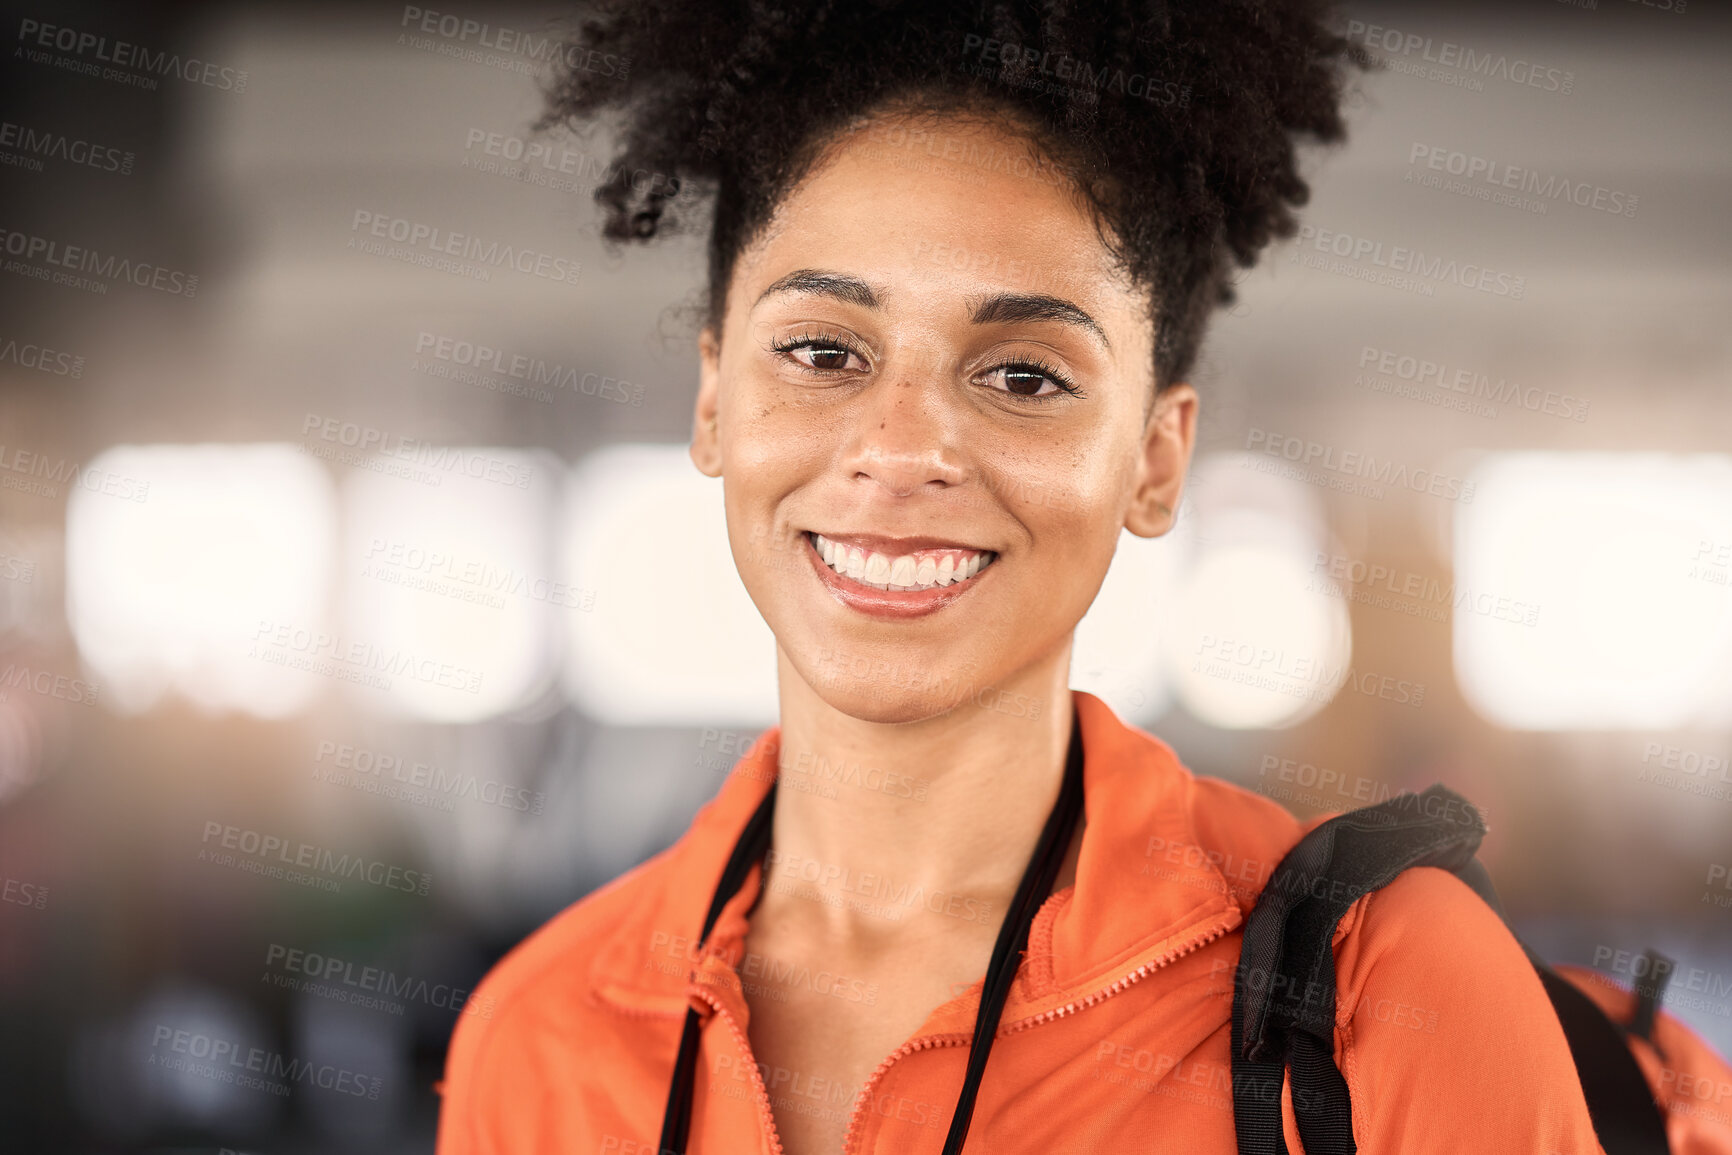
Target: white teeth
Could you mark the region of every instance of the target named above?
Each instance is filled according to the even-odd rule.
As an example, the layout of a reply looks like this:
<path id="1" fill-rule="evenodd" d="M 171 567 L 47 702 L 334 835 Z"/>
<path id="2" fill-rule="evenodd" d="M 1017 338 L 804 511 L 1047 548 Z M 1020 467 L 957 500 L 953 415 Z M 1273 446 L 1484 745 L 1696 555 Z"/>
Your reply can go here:
<path id="1" fill-rule="evenodd" d="M 955 550 L 945 552 L 941 558 L 915 553 L 893 557 L 856 546 L 848 546 L 815 533 L 811 535 L 815 550 L 830 568 L 858 582 L 881 589 L 910 590 L 945 586 L 971 578 L 993 559 L 991 554 L 975 552 L 960 560 Z"/>

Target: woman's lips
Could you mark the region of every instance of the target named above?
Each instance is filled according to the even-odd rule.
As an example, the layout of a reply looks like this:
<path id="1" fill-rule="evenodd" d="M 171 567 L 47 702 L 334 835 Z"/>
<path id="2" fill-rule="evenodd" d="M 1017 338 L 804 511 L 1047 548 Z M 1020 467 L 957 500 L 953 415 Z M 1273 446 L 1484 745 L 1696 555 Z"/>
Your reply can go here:
<path id="1" fill-rule="evenodd" d="M 879 616 L 910 617 L 932 612 L 961 597 L 978 583 L 980 574 L 991 567 L 997 553 L 915 539 L 891 539 L 860 536 L 834 537 L 808 532 L 803 535 L 818 576 L 835 598 L 852 608 Z"/>

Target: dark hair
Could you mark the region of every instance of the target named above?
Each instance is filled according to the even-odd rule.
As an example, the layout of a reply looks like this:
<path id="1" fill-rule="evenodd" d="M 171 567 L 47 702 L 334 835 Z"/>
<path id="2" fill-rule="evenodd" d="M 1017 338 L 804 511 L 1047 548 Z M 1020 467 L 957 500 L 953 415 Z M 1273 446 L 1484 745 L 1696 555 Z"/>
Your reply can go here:
<path id="1" fill-rule="evenodd" d="M 1371 57 L 1326 26 L 1326 0 L 1045 0 L 1009 4 L 923 0 L 594 0 L 583 8 L 554 74 L 541 126 L 589 121 L 610 107 L 624 113 L 611 175 L 596 191 L 608 238 L 639 241 L 685 225 L 686 205 L 710 201 L 708 321 L 719 327 L 735 260 L 835 136 L 877 111 L 910 110 L 1004 117 L 1085 196 L 1115 257 L 1137 286 L 1149 288 L 1156 330 L 1154 378 L 1161 389 L 1190 372 L 1212 308 L 1233 302 L 1232 264 L 1249 268 L 1272 238 L 1291 236 L 1310 189 L 1297 170 L 1296 139 L 1335 143 L 1346 135 L 1339 108 L 1349 63 L 1368 69 Z"/>

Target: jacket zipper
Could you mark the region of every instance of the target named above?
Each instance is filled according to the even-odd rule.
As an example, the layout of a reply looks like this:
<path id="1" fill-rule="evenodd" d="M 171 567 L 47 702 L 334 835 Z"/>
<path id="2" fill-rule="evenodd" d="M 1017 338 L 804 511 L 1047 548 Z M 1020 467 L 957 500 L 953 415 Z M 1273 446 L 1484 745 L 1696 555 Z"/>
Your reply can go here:
<path id="1" fill-rule="evenodd" d="M 968 1034 L 954 1033 L 926 1036 L 912 1039 L 887 1056 L 870 1075 L 857 1096 L 851 1112 L 850 1121 L 844 1140 L 843 1155 L 849 1155 L 854 1149 L 862 1119 L 862 1111 L 872 1100 L 874 1088 L 888 1068 L 901 1058 L 913 1052 L 945 1046 L 961 1045 L 969 1042 L 972 1036 Z"/>
<path id="2" fill-rule="evenodd" d="M 1090 1007 L 1122 991 L 1162 967 L 1218 939 L 1238 925 L 1240 918 L 1229 917 L 1216 924 L 1201 937 L 1192 940 L 1178 949 L 1167 952 L 1144 964 L 1107 987 L 1086 998 L 1013 1023 L 1001 1029 L 1003 1034 L 1015 1033 Z"/>
<path id="3" fill-rule="evenodd" d="M 1193 939 L 1181 947 L 1158 956 L 1086 998 L 1001 1027 L 1000 1034 L 1015 1033 L 1090 1007 L 1121 992 L 1158 969 L 1224 936 L 1243 920 L 1234 907 L 1228 914 L 1200 937 Z M 871 1102 L 873 1089 L 891 1065 L 908 1054 L 937 1047 L 969 1044 L 973 1034 L 952 1033 L 912 1039 L 885 1058 L 871 1074 L 855 1102 L 843 1145 L 843 1155 L 853 1155 L 862 1119 L 862 1109 Z"/>
<path id="4" fill-rule="evenodd" d="M 736 1019 L 722 1003 L 700 984 L 696 992 L 701 999 L 710 1005 L 727 1024 L 730 1029 L 743 1057 L 747 1058 L 750 1069 L 750 1079 L 759 1113 L 763 1133 L 768 1136 L 772 1155 L 784 1155 L 766 1087 L 745 1033 Z"/>

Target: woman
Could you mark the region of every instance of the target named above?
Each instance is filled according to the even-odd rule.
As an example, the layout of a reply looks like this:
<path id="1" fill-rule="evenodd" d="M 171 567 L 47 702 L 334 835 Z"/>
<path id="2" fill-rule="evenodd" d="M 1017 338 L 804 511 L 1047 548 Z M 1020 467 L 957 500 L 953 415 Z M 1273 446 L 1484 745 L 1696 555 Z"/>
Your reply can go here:
<path id="1" fill-rule="evenodd" d="M 693 188 L 708 193 L 710 286 L 691 458 L 722 485 L 736 566 L 777 641 L 781 725 L 766 734 L 674 848 L 560 914 L 502 961 L 482 985 L 498 1011 L 459 1024 L 442 1090 L 441 1153 L 653 1152 L 672 1126 L 695 1152 L 939 1152 L 957 1114 L 992 952 L 1051 818 L 1049 880 L 1028 875 L 1037 907 L 1007 984 L 966 1130 L 970 1152 L 1234 1151 L 1228 1015 L 1243 916 L 1301 826 L 1273 802 L 1186 771 L 1167 747 L 1067 685 L 1072 633 L 1100 586 L 1122 528 L 1148 538 L 1170 530 L 1194 443 L 1199 397 L 1184 379 L 1231 270 L 1295 227 L 1295 139 L 1340 140 L 1339 98 L 1353 53 L 1307 1 L 1098 9 L 963 4 L 728 6 L 620 4 L 588 19 L 568 56 L 549 119 L 587 119 L 608 105 L 626 109 L 619 180 L 601 192 L 613 237 L 647 237 L 670 228 Z M 1451 874 L 1418 868 L 1352 909 L 1338 932 L 1337 1062 L 1348 1079 L 1361 1151 L 1599 1152 L 1562 1031 L 1532 968 L 1495 915 Z M 1054 816 L 1080 739 L 1081 819 Z M 675 1073 L 689 1010 L 689 1094 L 682 1108 Z M 767 848 L 747 830 L 766 798 Z M 745 876 L 721 879 L 737 847 Z M 1288 1107 L 1287 1146 L 1302 1150 Z"/>

